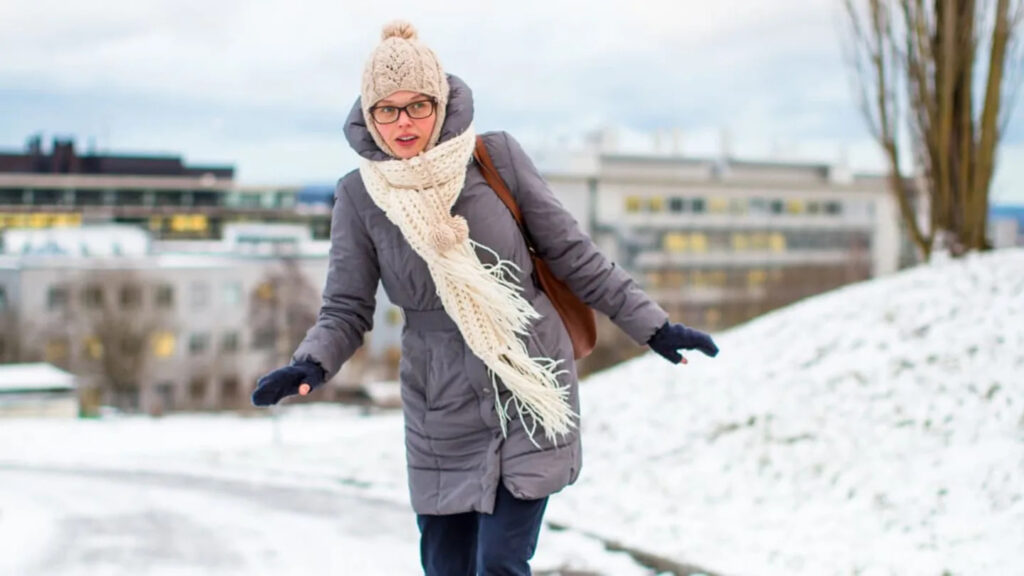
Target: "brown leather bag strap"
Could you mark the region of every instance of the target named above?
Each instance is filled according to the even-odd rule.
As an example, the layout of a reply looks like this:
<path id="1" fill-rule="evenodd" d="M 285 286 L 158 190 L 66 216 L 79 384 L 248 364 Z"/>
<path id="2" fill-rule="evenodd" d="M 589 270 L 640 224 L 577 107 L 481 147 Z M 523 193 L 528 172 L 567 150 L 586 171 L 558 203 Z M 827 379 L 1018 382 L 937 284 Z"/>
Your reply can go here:
<path id="1" fill-rule="evenodd" d="M 494 165 L 491 157 L 486 147 L 483 137 L 477 135 L 474 156 L 488 185 L 493 189 L 511 213 L 525 240 L 530 252 L 535 252 L 535 248 L 523 223 L 522 214 L 515 200 L 500 174 Z"/>

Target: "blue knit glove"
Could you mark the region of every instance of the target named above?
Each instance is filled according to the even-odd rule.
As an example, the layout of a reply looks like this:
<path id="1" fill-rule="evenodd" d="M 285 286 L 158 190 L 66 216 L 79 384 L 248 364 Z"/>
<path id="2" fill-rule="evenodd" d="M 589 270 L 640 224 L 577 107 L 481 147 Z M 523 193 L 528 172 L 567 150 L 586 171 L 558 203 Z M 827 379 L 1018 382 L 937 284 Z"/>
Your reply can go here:
<path id="1" fill-rule="evenodd" d="M 298 394 L 300 385 L 304 383 L 309 384 L 311 392 L 323 384 L 325 372 L 317 363 L 310 361 L 304 361 L 277 369 L 265 375 L 258 380 L 257 387 L 252 394 L 252 403 L 256 406 L 266 406 L 275 404 L 287 396 Z"/>
<path id="2" fill-rule="evenodd" d="M 709 357 L 717 356 L 718 348 L 708 334 L 689 328 L 681 324 L 673 324 L 667 321 L 648 341 L 650 348 L 673 363 L 686 363 L 686 359 L 679 353 L 677 349 L 699 350 Z"/>

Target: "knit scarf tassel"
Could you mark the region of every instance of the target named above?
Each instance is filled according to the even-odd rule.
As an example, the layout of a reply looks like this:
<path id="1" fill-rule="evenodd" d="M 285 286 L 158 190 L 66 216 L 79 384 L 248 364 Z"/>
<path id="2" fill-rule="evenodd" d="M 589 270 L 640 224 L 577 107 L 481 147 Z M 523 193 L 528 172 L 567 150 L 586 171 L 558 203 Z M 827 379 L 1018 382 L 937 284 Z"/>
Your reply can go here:
<path id="1" fill-rule="evenodd" d="M 569 371 L 557 369 L 562 360 L 530 356 L 523 339 L 529 336 L 531 323 L 541 316 L 523 296 L 515 274 L 522 271 L 511 261 L 502 259 L 491 249 L 470 239 L 463 217 L 451 215 L 450 210 L 464 184 L 467 166 L 475 144 L 475 134 L 471 126 L 467 131 L 410 160 L 363 161 L 360 170 L 370 196 L 402 233 L 411 246 L 426 262 L 444 309 L 457 325 L 468 346 L 487 366 L 495 396 L 496 411 L 503 434 L 507 437 L 510 409 L 513 405 L 530 440 L 539 447 L 534 436 L 538 425 L 542 426 L 547 441 L 556 443 L 557 437 L 567 435 L 576 425 L 569 403 L 569 387 L 559 382 L 559 376 Z M 477 247 L 494 255 L 495 264 L 483 264 L 477 256 Z M 498 379 L 512 394 L 505 403 L 500 399 Z"/>

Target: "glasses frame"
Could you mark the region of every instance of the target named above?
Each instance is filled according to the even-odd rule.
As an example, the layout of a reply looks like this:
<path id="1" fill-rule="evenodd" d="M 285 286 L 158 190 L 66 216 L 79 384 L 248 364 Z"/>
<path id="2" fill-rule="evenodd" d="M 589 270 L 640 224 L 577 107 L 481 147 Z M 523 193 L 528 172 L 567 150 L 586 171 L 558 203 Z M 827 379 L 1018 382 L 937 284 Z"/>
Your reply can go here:
<path id="1" fill-rule="evenodd" d="M 403 111 L 408 118 L 416 120 L 428 118 L 436 113 L 437 103 L 437 98 L 429 97 L 424 100 L 417 100 L 410 102 L 404 106 L 388 105 L 375 105 L 369 109 L 372 120 L 378 124 L 385 125 L 397 122 L 400 118 Z M 383 122 L 377 119 L 376 114 L 377 108 L 395 108 L 399 111 L 394 120 L 387 122 Z M 423 103 L 426 102 L 431 102 L 431 112 L 425 116 L 417 118 L 410 113 L 409 108 L 414 105 Z"/>

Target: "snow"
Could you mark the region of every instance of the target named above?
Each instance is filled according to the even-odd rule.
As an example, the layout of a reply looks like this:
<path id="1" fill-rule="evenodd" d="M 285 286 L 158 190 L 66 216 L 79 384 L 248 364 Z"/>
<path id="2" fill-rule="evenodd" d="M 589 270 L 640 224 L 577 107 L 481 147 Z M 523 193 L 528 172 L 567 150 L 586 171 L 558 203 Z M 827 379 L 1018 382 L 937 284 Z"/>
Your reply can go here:
<path id="1" fill-rule="evenodd" d="M 579 482 L 551 498 L 546 519 L 568 530 L 543 529 L 534 570 L 569 569 L 615 575 L 652 574 L 623 554 L 606 551 L 601 538 L 724 575 L 917 575 L 1024 574 L 1024 297 L 1024 250 L 1011 250 L 933 264 L 818 296 L 715 336 L 722 352 L 713 359 L 690 353 L 688 366 L 676 366 L 651 353 L 588 379 L 582 389 L 584 465 Z M 332 406 L 288 406 L 254 417 L 223 414 L 69 420 L 0 420 L 0 541 L 17 554 L 0 554 L 0 574 L 302 574 L 338 571 L 365 574 L 418 573 L 416 531 L 408 501 L 401 414 Z M 59 561 L 54 548 L 73 545 Z"/>
<path id="2" fill-rule="evenodd" d="M 75 386 L 74 381 L 74 375 L 49 364 L 43 363 L 28 363 L 24 364 L 0 364 L 0 393 L 7 392 L 18 392 L 48 390 L 73 390 Z"/>
<path id="3" fill-rule="evenodd" d="M 688 354 L 689 366 L 674 366 L 651 354 L 589 379 L 582 394 L 586 462 L 580 484 L 552 503 L 549 517 L 576 526 L 597 526 L 600 534 L 730 574 L 1024 574 L 1024 251 L 1016 250 L 936 263 L 887 278 L 841 289 L 760 318 L 717 338 L 722 353 L 714 359 Z"/>

